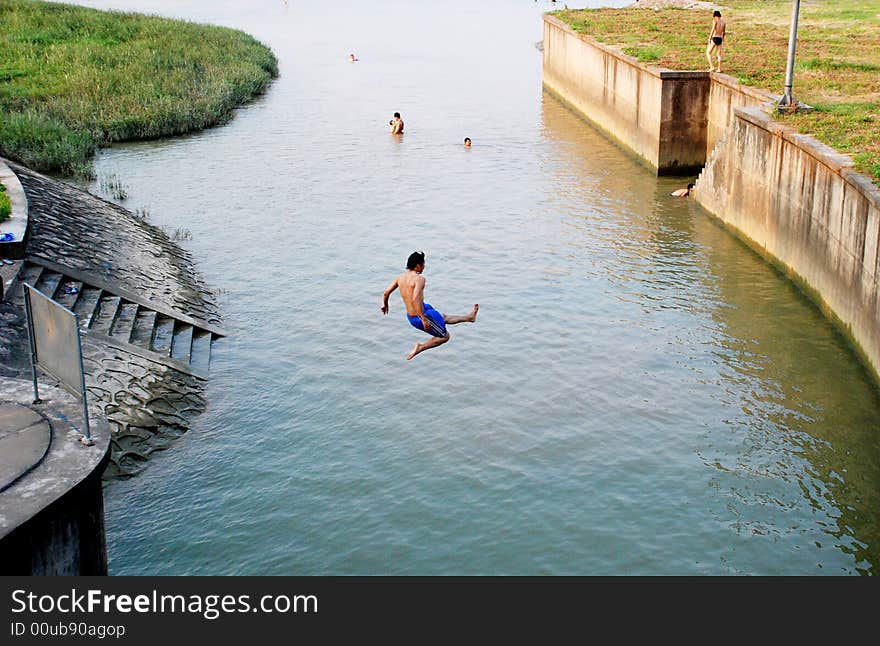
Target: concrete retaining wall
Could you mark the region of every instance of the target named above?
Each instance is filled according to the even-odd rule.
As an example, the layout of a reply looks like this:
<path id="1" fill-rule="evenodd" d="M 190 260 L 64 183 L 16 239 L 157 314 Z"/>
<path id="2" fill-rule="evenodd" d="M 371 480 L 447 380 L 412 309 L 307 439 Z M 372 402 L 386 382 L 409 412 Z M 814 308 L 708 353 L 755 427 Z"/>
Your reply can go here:
<path id="1" fill-rule="evenodd" d="M 592 37 L 578 34 L 553 16 L 545 16 L 543 52 L 545 86 L 638 155 L 661 174 L 696 174 L 702 167 L 717 142 L 733 120 L 734 109 L 741 107 L 754 107 L 778 100 L 780 96 L 742 85 L 734 78 L 723 74 L 694 71 L 678 72 L 645 64 L 597 41 Z"/>
<path id="2" fill-rule="evenodd" d="M 878 249 L 880 237 L 880 193 L 867 177 L 853 171 L 848 157 L 771 119 L 769 115 L 756 108 L 736 108 L 730 128 L 720 139 L 696 185 L 696 201 L 750 240 L 760 249 L 783 265 L 789 273 L 809 289 L 827 312 L 840 321 L 856 343 L 875 375 L 880 374 L 880 294 L 878 290 Z"/>
<path id="3" fill-rule="evenodd" d="M 4 576 L 98 576 L 107 574 L 102 484 L 101 472 L 109 459 L 109 451 L 105 451 L 105 459 L 94 472 L 67 493 L 54 504 L 0 540 L 0 548 L 9 558 L 0 569 Z"/>
<path id="4" fill-rule="evenodd" d="M 707 129 L 706 116 L 709 98 L 709 75 L 705 72 L 678 72 L 645 65 L 633 58 L 573 31 L 566 24 L 551 16 L 544 16 L 543 66 L 544 83 L 549 89 L 637 154 L 661 174 L 685 174 L 697 172 L 705 162 Z"/>
<path id="5" fill-rule="evenodd" d="M 716 145 L 733 121 L 735 109 L 743 107 L 755 107 L 778 102 L 781 96 L 746 86 L 742 85 L 734 78 L 724 74 L 712 73 L 708 105 L 708 111 L 706 115 L 707 123 L 706 151 L 704 159 L 708 159 Z"/>
<path id="6" fill-rule="evenodd" d="M 544 16 L 544 85 L 658 170 L 658 174 L 695 172 L 706 163 L 696 187 L 696 200 L 784 268 L 810 291 L 829 316 L 841 322 L 880 382 L 880 296 L 877 282 L 880 193 L 868 178 L 851 170 L 852 162 L 835 151 L 772 120 L 760 107 L 779 100 L 779 96 L 739 84 L 732 76 L 705 72 L 676 72 L 649 66 L 574 31 L 553 16 Z"/>

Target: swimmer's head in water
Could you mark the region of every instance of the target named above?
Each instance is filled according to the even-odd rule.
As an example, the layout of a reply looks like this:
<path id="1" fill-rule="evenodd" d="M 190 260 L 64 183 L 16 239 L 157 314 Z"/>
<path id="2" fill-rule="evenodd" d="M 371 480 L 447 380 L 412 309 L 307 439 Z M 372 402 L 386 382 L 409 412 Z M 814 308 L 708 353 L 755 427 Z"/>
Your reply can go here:
<path id="1" fill-rule="evenodd" d="M 469 137 L 465 137 L 464 141 L 464 145 L 467 147 L 470 147 L 471 145 L 471 140 Z"/>
<path id="2" fill-rule="evenodd" d="M 694 188 L 694 183 L 693 185 L 692 183 L 687 185 L 687 189 L 690 190 Z"/>
<path id="3" fill-rule="evenodd" d="M 425 256 L 423 252 L 417 251 L 411 254 L 408 259 L 407 264 L 407 270 L 413 270 L 420 265 L 424 266 L 425 262 Z"/>

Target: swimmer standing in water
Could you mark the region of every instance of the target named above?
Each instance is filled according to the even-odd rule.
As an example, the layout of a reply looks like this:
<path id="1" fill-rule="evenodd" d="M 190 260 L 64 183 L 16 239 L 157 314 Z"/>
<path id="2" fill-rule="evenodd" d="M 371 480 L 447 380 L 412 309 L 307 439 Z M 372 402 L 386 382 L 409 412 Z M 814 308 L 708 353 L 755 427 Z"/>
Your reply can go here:
<path id="1" fill-rule="evenodd" d="M 390 130 L 392 134 L 402 134 L 404 130 L 404 123 L 399 112 L 394 112 L 393 119 L 389 122 L 390 126 Z"/>
<path id="2" fill-rule="evenodd" d="M 405 306 L 408 320 L 412 326 L 431 335 L 433 338 L 423 343 L 417 343 L 406 358 L 410 360 L 423 351 L 446 343 L 451 337 L 445 326 L 466 322 L 475 322 L 480 305 L 475 304 L 470 314 L 462 316 L 449 316 L 441 314 L 429 304 L 424 302 L 424 291 L 426 279 L 421 275 L 425 267 L 425 257 L 423 252 L 413 252 L 409 257 L 407 263 L 407 271 L 395 278 L 383 294 L 382 315 L 389 313 L 389 296 L 400 287 L 400 294 Z"/>

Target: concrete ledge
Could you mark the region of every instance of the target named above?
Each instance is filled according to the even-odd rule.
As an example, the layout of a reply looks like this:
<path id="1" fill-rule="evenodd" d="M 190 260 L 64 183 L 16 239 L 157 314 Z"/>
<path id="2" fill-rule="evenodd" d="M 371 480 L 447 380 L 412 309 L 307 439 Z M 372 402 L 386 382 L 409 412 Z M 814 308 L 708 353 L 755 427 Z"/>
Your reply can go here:
<path id="1" fill-rule="evenodd" d="M 0 390 L 5 401 L 30 406 L 49 422 L 53 431 L 50 450 L 37 466 L 0 494 L 0 553 L 5 555 L 0 561 L 0 575 L 61 575 L 106 574 L 101 475 L 109 460 L 110 434 L 109 425 L 100 413 L 90 407 L 92 446 L 85 446 L 79 440 L 82 410 L 80 401 L 59 388 L 40 383 L 41 404 L 33 405 L 32 382 L 0 377 Z"/>
<path id="2" fill-rule="evenodd" d="M 840 174 L 849 185 L 856 189 L 872 204 L 875 209 L 880 210 L 880 191 L 871 178 L 848 167 L 841 169 Z"/>
<path id="3" fill-rule="evenodd" d="M 554 16 L 544 15 L 543 64 L 545 86 L 610 135 L 643 159 L 660 174 L 693 175 L 705 164 L 707 142 L 707 126 L 706 115 L 710 89 L 710 73 L 703 71 L 676 71 L 643 63 L 613 47 L 600 43 L 592 36 L 578 34 Z"/>
<path id="4" fill-rule="evenodd" d="M 729 75 L 717 72 L 706 73 L 711 75 L 713 83 L 734 91 L 763 103 L 771 103 L 776 104 L 783 96 L 749 86 L 741 84 L 738 80 Z"/>
<path id="5" fill-rule="evenodd" d="M 565 31 L 572 36 L 586 42 L 607 54 L 626 63 L 637 67 L 657 78 L 666 79 L 682 79 L 705 78 L 709 76 L 709 71 L 693 71 L 689 70 L 679 71 L 653 65 L 640 61 L 635 57 L 626 54 L 616 47 L 602 43 L 592 36 L 587 34 L 580 34 L 571 29 L 569 25 L 555 17 L 545 14 L 544 20 Z"/>
<path id="6" fill-rule="evenodd" d="M 792 127 L 778 121 L 758 108 L 736 108 L 734 114 L 744 121 L 764 129 L 773 134 L 778 136 L 805 152 L 824 165 L 838 174 L 843 175 L 844 169 L 851 169 L 854 165 L 852 159 L 848 156 L 806 134 L 799 133 Z M 868 193 L 878 193 L 871 180 L 862 174 L 852 171 L 847 174 L 855 179 L 852 183 L 855 188 L 861 185 L 872 188 Z"/>
<path id="7" fill-rule="evenodd" d="M 28 202 L 23 188 L 18 178 L 6 163 L 5 159 L 0 158 L 0 180 L 6 188 L 6 193 L 10 200 L 12 208 L 10 218 L 0 223 L 0 234 L 11 233 L 15 240 L 6 242 L 0 241 L 0 258 L 7 258 L 18 259 L 24 257 L 28 226 Z"/>

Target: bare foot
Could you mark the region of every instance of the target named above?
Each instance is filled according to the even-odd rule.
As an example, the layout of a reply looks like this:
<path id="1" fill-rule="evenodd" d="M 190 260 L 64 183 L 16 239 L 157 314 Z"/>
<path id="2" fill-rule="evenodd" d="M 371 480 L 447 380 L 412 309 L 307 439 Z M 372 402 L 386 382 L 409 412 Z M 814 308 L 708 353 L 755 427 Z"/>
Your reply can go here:
<path id="1" fill-rule="evenodd" d="M 420 352 L 420 344 L 416 343 L 411 352 L 406 358 L 408 361 L 410 360 Z"/>
<path id="2" fill-rule="evenodd" d="M 471 313 L 468 317 L 467 320 L 470 322 L 475 322 L 477 314 L 479 309 L 479 305 L 474 303 L 474 307 Z"/>

